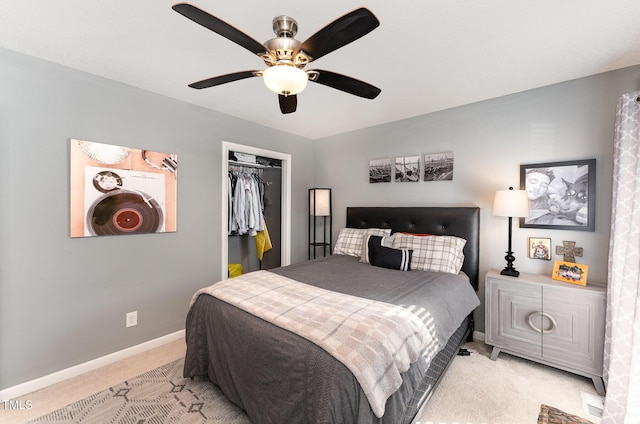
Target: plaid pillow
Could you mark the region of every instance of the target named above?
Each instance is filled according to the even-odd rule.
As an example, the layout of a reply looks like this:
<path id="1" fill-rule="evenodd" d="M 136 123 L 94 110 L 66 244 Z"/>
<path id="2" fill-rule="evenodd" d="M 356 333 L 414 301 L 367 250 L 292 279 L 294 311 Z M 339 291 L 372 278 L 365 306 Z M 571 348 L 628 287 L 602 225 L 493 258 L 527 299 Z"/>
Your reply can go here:
<path id="1" fill-rule="evenodd" d="M 361 257 L 363 244 L 364 240 L 370 235 L 382 236 L 386 236 L 390 235 L 391 231 L 390 229 L 369 228 L 370 229 L 342 228 L 339 233 L 337 241 L 334 250 L 334 254 L 354 256 L 357 257 Z"/>
<path id="2" fill-rule="evenodd" d="M 463 249 L 466 243 L 465 239 L 460 238 L 453 236 L 418 236 L 396 233 L 393 239 L 393 247 L 403 249 L 413 249 L 411 265 L 411 269 L 420 270 L 451 273 L 458 274 L 461 270 L 464 259 Z"/>

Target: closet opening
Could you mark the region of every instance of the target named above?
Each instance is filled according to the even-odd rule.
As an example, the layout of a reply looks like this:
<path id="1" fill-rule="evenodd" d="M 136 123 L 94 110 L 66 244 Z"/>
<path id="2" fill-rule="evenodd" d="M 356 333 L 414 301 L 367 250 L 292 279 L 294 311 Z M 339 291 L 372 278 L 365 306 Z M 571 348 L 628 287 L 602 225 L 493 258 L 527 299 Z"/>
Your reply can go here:
<path id="1" fill-rule="evenodd" d="M 290 234 L 291 156 L 283 153 L 223 141 L 222 162 L 223 181 L 222 188 L 222 275 L 222 279 L 228 279 L 231 263 L 235 273 L 240 264 L 244 273 L 261 269 L 269 269 L 290 264 Z M 264 245 L 271 244 L 272 248 L 264 252 Z M 240 215 L 236 216 L 238 210 L 244 211 Z"/>

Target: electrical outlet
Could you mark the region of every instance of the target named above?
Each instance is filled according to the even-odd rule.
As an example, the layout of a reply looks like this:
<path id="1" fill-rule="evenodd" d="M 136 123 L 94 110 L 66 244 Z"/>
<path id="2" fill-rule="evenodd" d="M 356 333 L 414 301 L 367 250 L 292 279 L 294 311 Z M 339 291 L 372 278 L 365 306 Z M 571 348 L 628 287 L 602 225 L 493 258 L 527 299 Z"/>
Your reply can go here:
<path id="1" fill-rule="evenodd" d="M 136 326 L 137 324 L 137 311 L 133 311 L 126 314 L 126 325 L 127 329 L 129 327 Z"/>

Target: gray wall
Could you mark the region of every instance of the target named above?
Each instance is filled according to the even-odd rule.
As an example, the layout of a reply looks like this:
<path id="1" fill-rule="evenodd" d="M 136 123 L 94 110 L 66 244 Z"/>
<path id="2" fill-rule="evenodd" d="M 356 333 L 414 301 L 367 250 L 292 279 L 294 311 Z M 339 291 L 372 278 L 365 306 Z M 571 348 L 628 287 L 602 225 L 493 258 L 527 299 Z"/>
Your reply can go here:
<path id="1" fill-rule="evenodd" d="M 189 301 L 195 290 L 218 280 L 220 275 L 221 201 L 221 140 L 292 154 L 292 159 L 292 262 L 306 260 L 307 188 L 312 186 L 312 145 L 309 140 L 277 131 L 34 58 L 0 49 L 0 141 L 0 315 L 0 389 L 10 387 L 183 329 Z M 178 231 L 174 233 L 70 239 L 69 231 L 69 138 L 175 153 L 179 156 L 178 202 Z M 138 310 L 138 326 L 125 329 L 125 313 Z"/>
<path id="2" fill-rule="evenodd" d="M 606 281 L 611 198 L 613 125 L 618 95 L 639 89 L 640 67 L 629 68 L 324 139 L 313 142 L 37 59 L 0 49 L 0 78 L 3 82 L 0 106 L 0 302 L 0 390 L 182 329 L 192 292 L 219 279 L 220 269 L 221 187 L 221 140 L 292 154 L 292 262 L 307 259 L 307 188 L 333 187 L 334 239 L 344 222 L 346 206 L 399 205 L 478 205 L 481 209 L 481 271 L 503 267 L 507 240 L 507 220 L 490 216 L 494 190 L 519 185 L 519 164 L 591 158 L 597 159 L 597 219 L 595 232 L 517 229 L 514 233 L 515 267 L 524 272 L 550 273 L 552 263 L 527 259 L 525 248 L 528 236 L 551 237 L 554 246 L 565 240 L 575 240 L 586 252 L 578 261 L 589 264 L 591 279 Z M 177 233 L 69 239 L 68 138 L 178 153 L 180 166 L 178 190 L 178 229 Z M 368 163 L 372 159 L 447 151 L 455 152 L 455 174 L 452 182 L 368 184 Z M 125 313 L 136 309 L 139 326 L 125 329 Z M 477 311 L 478 330 L 484 330 L 483 307 Z"/>
<path id="3" fill-rule="evenodd" d="M 345 225 L 345 207 L 350 206 L 477 206 L 481 208 L 481 235 L 480 266 L 482 279 L 489 268 L 504 268 L 507 243 L 508 219 L 490 215 L 494 192 L 509 186 L 519 187 L 521 164 L 595 158 L 597 171 L 596 193 L 596 232 L 521 229 L 514 223 L 513 246 L 516 258 L 515 267 L 521 271 L 551 275 L 553 261 L 527 259 L 527 237 L 550 237 L 554 248 L 564 240 L 571 240 L 584 249 L 584 256 L 577 262 L 589 264 L 589 278 L 596 281 L 606 281 L 611 208 L 612 162 L 615 111 L 619 95 L 639 89 L 640 66 L 624 69 L 447 110 L 319 140 L 313 144 L 316 163 L 315 185 L 333 188 L 334 210 L 334 242 L 340 227 Z M 368 179 L 368 160 L 435 153 L 452 150 L 455 155 L 454 180 L 445 182 L 393 183 L 369 184 Z M 481 281 L 480 296 L 483 304 L 476 312 L 477 329 L 484 332 L 484 281 Z M 553 259 L 563 259 L 554 254 Z"/>

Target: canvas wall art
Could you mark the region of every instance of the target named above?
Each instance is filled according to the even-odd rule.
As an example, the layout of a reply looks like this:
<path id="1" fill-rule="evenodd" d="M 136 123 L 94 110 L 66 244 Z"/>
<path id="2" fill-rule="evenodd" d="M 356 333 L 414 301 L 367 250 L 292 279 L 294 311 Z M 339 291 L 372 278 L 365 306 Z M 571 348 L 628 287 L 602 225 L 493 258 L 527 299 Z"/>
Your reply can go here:
<path id="1" fill-rule="evenodd" d="M 70 237 L 78 237 L 173 232 L 177 231 L 177 155 L 81 140 L 70 139 Z"/>
<path id="2" fill-rule="evenodd" d="M 370 160 L 369 167 L 369 182 L 374 183 L 391 182 L 391 160 L 387 158 L 387 159 Z"/>
<path id="3" fill-rule="evenodd" d="M 420 156 L 409 156 L 405 157 L 399 157 L 395 159 L 395 182 L 418 182 L 420 178 Z"/>
<path id="4" fill-rule="evenodd" d="M 424 181 L 446 181 L 453 180 L 454 152 L 441 152 L 443 153 L 424 154 Z"/>

